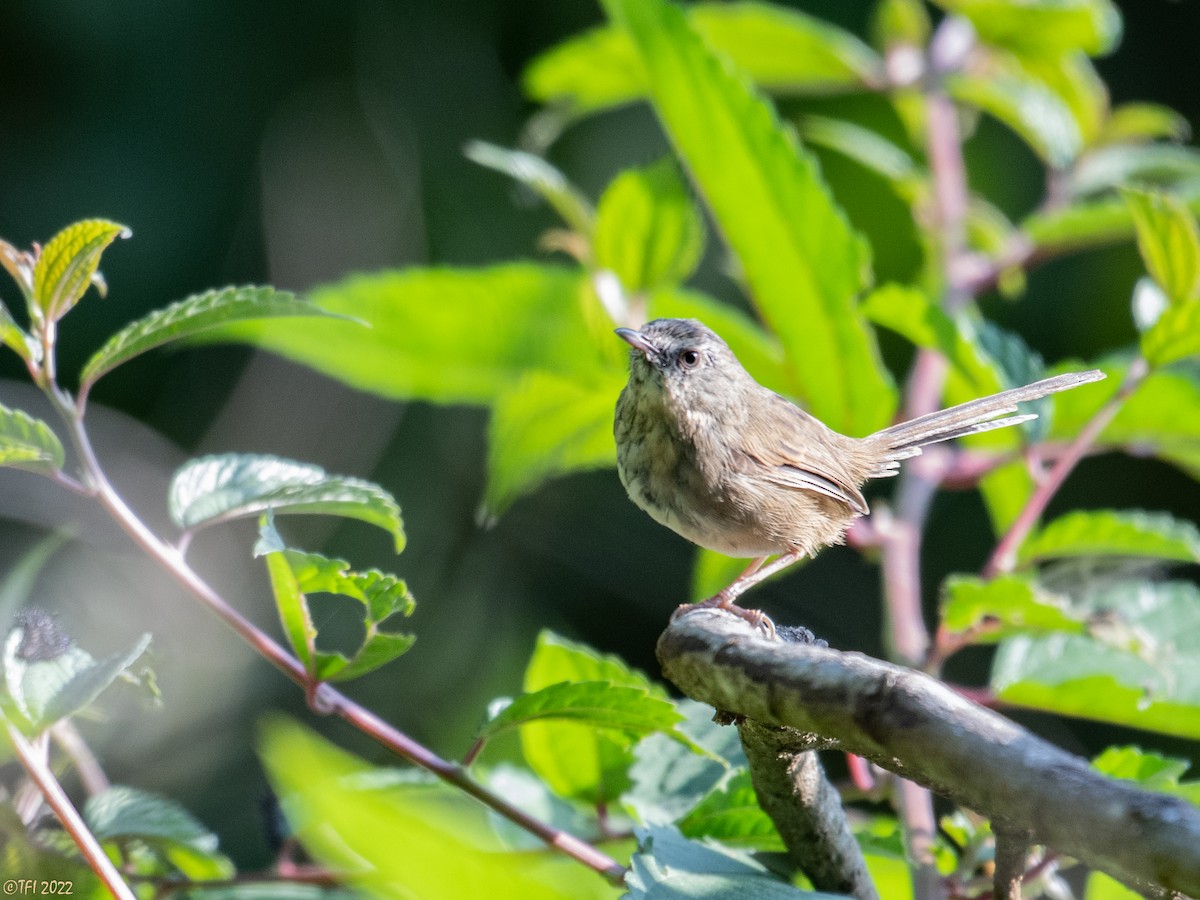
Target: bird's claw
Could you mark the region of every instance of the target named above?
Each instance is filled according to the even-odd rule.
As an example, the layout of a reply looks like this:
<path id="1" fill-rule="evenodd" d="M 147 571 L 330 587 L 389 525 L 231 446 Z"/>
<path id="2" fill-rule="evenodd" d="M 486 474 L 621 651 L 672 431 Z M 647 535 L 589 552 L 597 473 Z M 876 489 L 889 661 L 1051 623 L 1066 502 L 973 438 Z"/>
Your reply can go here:
<path id="1" fill-rule="evenodd" d="M 776 629 L 772 620 L 760 610 L 748 609 L 736 605 L 731 597 L 723 590 L 714 596 L 698 602 L 681 604 L 672 614 L 671 620 L 689 611 L 704 608 L 722 609 L 744 620 L 763 631 L 768 639 L 776 640 Z"/>

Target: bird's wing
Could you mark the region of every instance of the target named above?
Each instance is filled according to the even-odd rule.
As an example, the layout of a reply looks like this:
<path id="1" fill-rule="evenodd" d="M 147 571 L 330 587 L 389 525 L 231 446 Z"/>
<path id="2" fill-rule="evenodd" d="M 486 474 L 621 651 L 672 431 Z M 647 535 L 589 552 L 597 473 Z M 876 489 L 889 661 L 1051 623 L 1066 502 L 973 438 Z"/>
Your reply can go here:
<path id="1" fill-rule="evenodd" d="M 856 514 L 865 515 L 869 510 L 866 500 L 853 479 L 838 462 L 849 451 L 841 443 L 848 441 L 816 419 L 779 395 L 772 395 L 772 402 L 754 405 L 755 414 L 751 416 L 742 435 L 741 448 L 745 454 L 762 465 L 763 471 L 758 474 L 783 487 L 814 491 L 844 503 Z"/>

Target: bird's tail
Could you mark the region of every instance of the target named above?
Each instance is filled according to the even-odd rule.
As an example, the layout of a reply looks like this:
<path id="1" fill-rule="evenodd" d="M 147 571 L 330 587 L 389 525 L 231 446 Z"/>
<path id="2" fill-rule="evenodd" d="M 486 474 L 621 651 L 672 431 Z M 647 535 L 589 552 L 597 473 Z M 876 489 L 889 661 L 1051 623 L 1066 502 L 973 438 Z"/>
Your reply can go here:
<path id="1" fill-rule="evenodd" d="M 1036 414 L 1010 415 L 1017 412 L 1017 403 L 1034 400 L 1084 384 L 1104 379 L 1106 375 L 1098 369 L 1083 372 L 1063 374 L 915 418 L 874 433 L 865 439 L 879 447 L 882 463 L 872 477 L 882 477 L 896 474 L 900 460 L 918 455 L 926 445 L 999 428 L 1011 426 L 1036 418 Z"/>

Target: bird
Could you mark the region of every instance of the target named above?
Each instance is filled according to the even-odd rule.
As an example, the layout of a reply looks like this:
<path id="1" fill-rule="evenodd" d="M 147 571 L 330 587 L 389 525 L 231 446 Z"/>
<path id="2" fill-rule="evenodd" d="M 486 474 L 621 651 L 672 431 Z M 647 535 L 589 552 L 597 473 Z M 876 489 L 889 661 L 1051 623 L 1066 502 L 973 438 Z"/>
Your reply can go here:
<path id="1" fill-rule="evenodd" d="M 614 332 L 631 346 L 629 376 L 616 404 L 614 423 L 618 475 L 631 500 L 654 519 L 696 545 L 733 557 L 754 559 L 730 585 L 699 605 L 725 608 L 763 626 L 772 635 L 774 627 L 762 613 L 734 605 L 745 590 L 801 559 L 842 541 L 853 520 L 870 512 L 862 490 L 867 481 L 897 475 L 901 461 L 920 454 L 924 446 L 1035 419 L 1032 413 L 1014 415 L 1018 404 L 1105 378 L 1100 370 L 1062 374 L 893 425 L 862 438 L 842 435 L 781 395 L 757 383 L 718 334 L 696 319 L 658 318 L 637 329 L 621 327 Z M 685 603 L 678 612 L 696 606 Z"/>

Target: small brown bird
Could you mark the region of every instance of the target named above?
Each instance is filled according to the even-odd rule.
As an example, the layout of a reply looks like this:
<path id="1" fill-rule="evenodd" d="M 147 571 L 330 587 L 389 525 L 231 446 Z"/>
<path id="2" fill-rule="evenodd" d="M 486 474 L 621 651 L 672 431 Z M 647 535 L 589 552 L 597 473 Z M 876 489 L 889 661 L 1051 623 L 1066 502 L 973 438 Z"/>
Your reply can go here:
<path id="1" fill-rule="evenodd" d="M 639 330 L 619 327 L 615 332 L 632 346 L 629 381 L 617 401 L 614 428 L 620 477 L 632 501 L 658 522 L 698 545 L 733 557 L 756 557 L 747 571 L 705 604 L 728 608 L 744 590 L 806 555 L 842 541 L 852 520 L 869 512 L 861 487 L 869 479 L 897 475 L 899 461 L 919 454 L 925 445 L 1027 421 L 1036 415 L 1012 415 L 1018 404 L 1106 377 L 1098 370 L 1060 375 L 898 424 L 860 439 L 842 435 L 752 378 L 721 338 L 698 320 L 656 319 Z M 751 610 L 746 617 L 769 626 L 769 620 Z M 766 567 L 762 563 L 775 553 L 781 556 Z"/>

